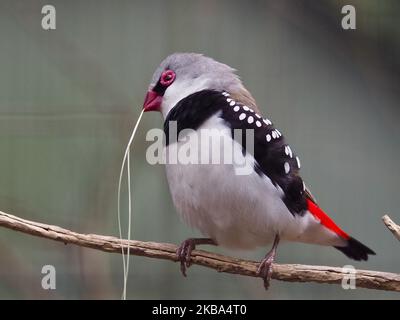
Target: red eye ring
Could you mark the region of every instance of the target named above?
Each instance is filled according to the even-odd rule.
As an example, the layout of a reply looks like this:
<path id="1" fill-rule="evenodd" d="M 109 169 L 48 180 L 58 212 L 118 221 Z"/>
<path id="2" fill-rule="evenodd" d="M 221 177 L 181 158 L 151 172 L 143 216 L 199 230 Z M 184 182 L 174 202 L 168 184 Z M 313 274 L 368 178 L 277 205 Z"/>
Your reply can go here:
<path id="1" fill-rule="evenodd" d="M 170 70 L 167 70 L 163 72 L 160 78 L 160 81 L 161 85 L 165 86 L 169 86 L 170 85 L 174 82 L 176 75 L 174 71 Z"/>

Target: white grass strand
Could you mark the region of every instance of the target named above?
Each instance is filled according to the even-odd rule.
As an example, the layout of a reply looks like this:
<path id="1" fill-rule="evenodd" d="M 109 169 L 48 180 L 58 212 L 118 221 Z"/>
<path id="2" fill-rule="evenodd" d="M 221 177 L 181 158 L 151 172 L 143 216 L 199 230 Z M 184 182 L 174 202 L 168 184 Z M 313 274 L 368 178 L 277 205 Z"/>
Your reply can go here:
<path id="1" fill-rule="evenodd" d="M 127 282 L 129 271 L 129 240 L 126 251 L 127 253 L 126 260 L 125 257 L 123 243 L 122 238 L 123 240 L 121 221 L 121 190 L 122 178 L 125 166 L 127 163 L 128 193 L 128 235 L 127 239 L 130 240 L 131 234 L 131 212 L 132 204 L 131 200 L 130 175 L 130 157 L 129 155 L 130 151 L 130 147 L 135 136 L 138 127 L 144 112 L 144 110 L 142 110 L 132 132 L 131 136 L 126 147 L 120 171 L 118 187 L 118 206 L 117 211 L 118 221 L 119 237 L 121 241 L 121 251 L 123 263 L 124 282 L 123 285 L 122 299 L 126 301 L 126 292 Z"/>

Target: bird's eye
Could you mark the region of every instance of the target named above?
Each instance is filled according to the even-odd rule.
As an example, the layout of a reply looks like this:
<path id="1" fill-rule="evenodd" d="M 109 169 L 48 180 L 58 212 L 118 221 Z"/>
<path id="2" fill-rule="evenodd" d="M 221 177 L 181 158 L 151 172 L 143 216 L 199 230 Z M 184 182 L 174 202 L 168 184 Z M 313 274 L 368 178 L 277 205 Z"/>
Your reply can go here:
<path id="1" fill-rule="evenodd" d="M 176 76 L 174 71 L 170 70 L 167 70 L 163 72 L 160 78 L 160 81 L 161 85 L 166 86 L 168 86 L 172 84 L 175 79 Z"/>

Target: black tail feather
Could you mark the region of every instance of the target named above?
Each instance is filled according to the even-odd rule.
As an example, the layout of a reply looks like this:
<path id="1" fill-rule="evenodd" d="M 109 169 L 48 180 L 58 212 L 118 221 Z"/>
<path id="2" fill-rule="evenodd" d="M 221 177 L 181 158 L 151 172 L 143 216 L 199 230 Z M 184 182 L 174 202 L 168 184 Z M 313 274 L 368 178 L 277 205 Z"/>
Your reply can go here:
<path id="1" fill-rule="evenodd" d="M 359 261 L 363 260 L 367 261 L 368 259 L 368 255 L 375 255 L 375 252 L 357 240 L 351 237 L 348 240 L 347 245 L 343 247 L 334 247 L 339 250 L 343 253 L 348 257 L 355 260 Z"/>

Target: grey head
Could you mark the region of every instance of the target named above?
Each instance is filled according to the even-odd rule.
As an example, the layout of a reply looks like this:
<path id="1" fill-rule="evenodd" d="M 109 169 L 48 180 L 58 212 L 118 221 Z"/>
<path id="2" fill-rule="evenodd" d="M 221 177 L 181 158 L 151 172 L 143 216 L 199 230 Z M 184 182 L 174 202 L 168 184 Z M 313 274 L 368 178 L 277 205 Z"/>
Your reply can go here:
<path id="1" fill-rule="evenodd" d="M 242 84 L 234 69 L 209 57 L 196 53 L 174 53 L 164 59 L 154 73 L 149 88 L 149 92 L 146 98 L 145 105 L 148 100 L 157 99 L 157 103 L 152 104 L 157 107 L 147 108 L 144 105 L 145 111 L 155 110 L 161 111 L 165 116 L 174 105 L 182 99 L 191 94 L 206 89 L 220 91 L 224 90 L 237 95 L 254 102 L 251 96 Z M 160 84 L 168 71 L 172 71 L 173 79 L 163 86 Z M 249 103 L 249 105 L 255 105 L 255 103 Z"/>
<path id="2" fill-rule="evenodd" d="M 159 79 L 163 71 L 168 69 L 173 70 L 176 74 L 176 80 L 183 81 L 194 81 L 199 78 L 209 78 L 209 89 L 222 90 L 230 88 L 232 86 L 236 86 L 241 83 L 235 72 L 236 70 L 225 64 L 219 62 L 209 57 L 196 53 L 173 53 L 163 60 L 153 75 L 151 84 L 155 85 Z"/>

